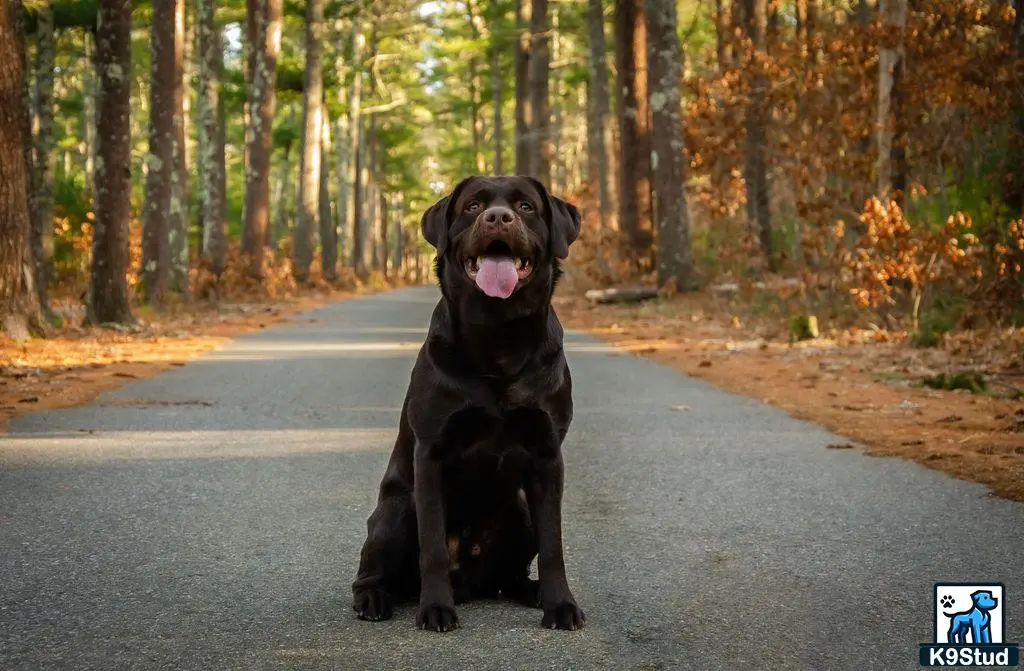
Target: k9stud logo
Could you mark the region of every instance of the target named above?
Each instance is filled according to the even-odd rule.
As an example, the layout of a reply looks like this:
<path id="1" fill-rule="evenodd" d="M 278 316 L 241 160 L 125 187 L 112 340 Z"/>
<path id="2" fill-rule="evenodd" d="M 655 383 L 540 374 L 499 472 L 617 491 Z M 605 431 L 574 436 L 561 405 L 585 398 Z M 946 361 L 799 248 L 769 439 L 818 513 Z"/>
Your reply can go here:
<path id="1" fill-rule="evenodd" d="M 921 666 L 978 667 L 1013 667 L 1019 664 L 1018 644 L 1005 642 L 1005 591 L 1002 583 L 935 583 L 933 595 L 933 608 L 934 642 L 920 645 L 920 662 Z"/>

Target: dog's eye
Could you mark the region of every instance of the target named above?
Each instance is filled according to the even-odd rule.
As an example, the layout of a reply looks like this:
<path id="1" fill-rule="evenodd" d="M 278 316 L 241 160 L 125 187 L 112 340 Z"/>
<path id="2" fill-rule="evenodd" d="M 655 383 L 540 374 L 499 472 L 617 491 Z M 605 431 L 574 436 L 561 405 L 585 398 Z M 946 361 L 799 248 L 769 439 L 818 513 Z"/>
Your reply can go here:
<path id="1" fill-rule="evenodd" d="M 524 213 L 531 213 L 534 209 L 533 205 L 524 201 L 522 201 L 517 204 L 517 208 Z"/>
<path id="2" fill-rule="evenodd" d="M 481 204 L 477 201 L 472 201 L 466 205 L 465 211 L 471 213 L 477 212 L 481 208 Z"/>

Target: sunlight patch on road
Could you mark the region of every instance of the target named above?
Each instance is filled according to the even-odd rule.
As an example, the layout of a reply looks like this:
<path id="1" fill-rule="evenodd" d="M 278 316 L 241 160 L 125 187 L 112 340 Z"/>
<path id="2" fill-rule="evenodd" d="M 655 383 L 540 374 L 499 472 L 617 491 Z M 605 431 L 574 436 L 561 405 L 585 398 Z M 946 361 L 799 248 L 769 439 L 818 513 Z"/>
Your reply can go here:
<path id="1" fill-rule="evenodd" d="M 224 431 L 115 431 L 109 432 L 82 430 L 77 432 L 41 433 L 6 437 L 3 460 L 8 464 L 64 464 L 121 460 L 268 458 L 285 457 L 292 455 L 377 451 L 391 450 L 395 437 L 395 429 L 357 428 L 353 429 L 303 429 Z"/>

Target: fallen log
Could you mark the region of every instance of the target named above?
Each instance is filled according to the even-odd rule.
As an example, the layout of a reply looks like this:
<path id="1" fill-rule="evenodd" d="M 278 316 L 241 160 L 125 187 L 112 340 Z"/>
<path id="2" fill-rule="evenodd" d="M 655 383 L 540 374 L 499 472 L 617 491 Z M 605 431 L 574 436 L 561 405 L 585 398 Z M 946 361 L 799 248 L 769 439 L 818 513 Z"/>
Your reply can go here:
<path id="1" fill-rule="evenodd" d="M 633 287 L 598 289 L 588 290 L 585 295 L 586 299 L 594 303 L 614 303 L 637 302 L 658 297 L 658 291 L 656 287 L 641 287 Z"/>

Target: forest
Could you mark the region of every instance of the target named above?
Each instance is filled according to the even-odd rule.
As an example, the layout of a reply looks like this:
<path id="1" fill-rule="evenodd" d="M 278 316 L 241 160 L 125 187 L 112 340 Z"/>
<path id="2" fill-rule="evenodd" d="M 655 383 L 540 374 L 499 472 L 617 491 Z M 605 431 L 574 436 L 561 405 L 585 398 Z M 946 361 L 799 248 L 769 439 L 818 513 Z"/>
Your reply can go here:
<path id="1" fill-rule="evenodd" d="M 130 322 L 139 307 L 215 300 L 241 290 L 267 294 L 309 285 L 380 286 L 428 282 L 433 250 L 419 236 L 419 214 L 467 174 L 530 174 L 581 206 L 586 222 L 570 261 L 579 287 L 641 284 L 666 295 L 711 287 L 777 287 L 804 313 L 824 322 L 865 323 L 905 331 L 924 345 L 953 329 L 1018 323 L 1024 312 L 1024 13 L 1010 0 L 376 0 L 5 0 L 0 3 L 0 312 L 6 334 L 18 338 L 60 327 L 56 301 L 84 303 L 87 324 Z"/>

